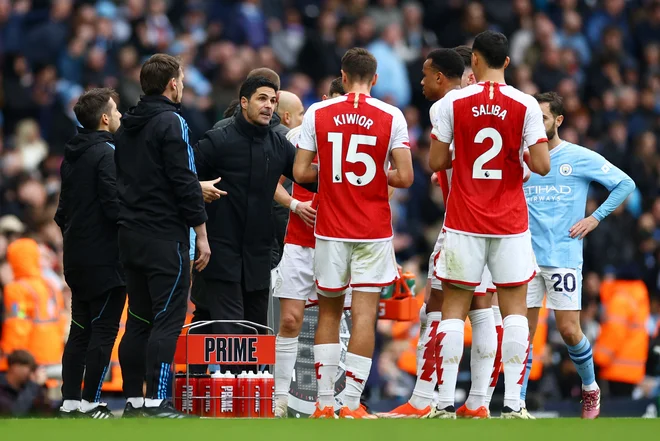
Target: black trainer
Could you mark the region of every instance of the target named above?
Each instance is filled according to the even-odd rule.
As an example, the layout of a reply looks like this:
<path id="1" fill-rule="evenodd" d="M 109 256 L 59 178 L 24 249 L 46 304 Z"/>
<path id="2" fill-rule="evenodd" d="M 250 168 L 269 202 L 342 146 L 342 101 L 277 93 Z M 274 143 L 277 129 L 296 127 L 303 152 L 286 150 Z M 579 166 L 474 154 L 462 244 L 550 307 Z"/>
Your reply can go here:
<path id="1" fill-rule="evenodd" d="M 191 418 L 195 417 L 194 415 L 182 412 L 178 410 L 174 407 L 170 401 L 163 400 L 158 407 L 146 407 L 146 406 L 142 408 L 143 413 L 146 417 L 157 418 L 179 419 L 186 418 Z"/>
<path id="2" fill-rule="evenodd" d="M 504 406 L 501 412 L 501 418 L 504 419 L 528 419 L 524 413 L 522 411 L 522 407 L 520 410 L 516 411 L 507 406 Z"/>
<path id="3" fill-rule="evenodd" d="M 106 403 L 101 403 L 96 407 L 88 411 L 84 412 L 80 410 L 79 413 L 81 418 L 104 419 L 114 419 L 115 417 L 111 410 L 108 408 Z"/>
<path id="4" fill-rule="evenodd" d="M 127 402 L 124 411 L 122 415 L 122 418 L 140 418 L 145 416 L 144 412 L 143 411 L 143 407 L 139 407 L 137 408 L 133 406 L 130 402 Z"/>

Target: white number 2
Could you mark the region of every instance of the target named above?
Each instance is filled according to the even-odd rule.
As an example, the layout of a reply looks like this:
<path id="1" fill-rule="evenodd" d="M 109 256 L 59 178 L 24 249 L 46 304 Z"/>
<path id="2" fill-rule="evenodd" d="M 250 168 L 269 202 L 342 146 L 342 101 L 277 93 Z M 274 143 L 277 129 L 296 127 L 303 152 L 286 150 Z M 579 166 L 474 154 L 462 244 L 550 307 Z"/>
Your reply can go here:
<path id="1" fill-rule="evenodd" d="M 473 179 L 483 179 L 502 180 L 502 170 L 484 169 L 483 166 L 488 162 L 495 158 L 501 151 L 503 142 L 500 134 L 495 128 L 483 128 L 475 135 L 474 142 L 479 144 L 483 143 L 486 139 L 491 139 L 493 143 L 492 147 L 477 158 L 474 163 L 473 168 Z"/>
<path id="2" fill-rule="evenodd" d="M 359 145 L 375 146 L 377 142 L 377 137 L 373 136 L 352 134 L 350 138 L 348 149 L 346 155 L 346 161 L 352 163 L 360 163 L 364 164 L 366 170 L 364 174 L 359 176 L 352 172 L 344 173 L 349 183 L 355 186 L 364 186 L 370 183 L 376 175 L 376 164 L 373 158 L 367 153 L 357 151 Z M 332 143 L 332 163 L 333 183 L 339 183 L 343 182 L 343 172 L 342 168 L 343 160 L 343 134 L 338 132 L 330 132 L 328 135 L 328 141 Z"/>

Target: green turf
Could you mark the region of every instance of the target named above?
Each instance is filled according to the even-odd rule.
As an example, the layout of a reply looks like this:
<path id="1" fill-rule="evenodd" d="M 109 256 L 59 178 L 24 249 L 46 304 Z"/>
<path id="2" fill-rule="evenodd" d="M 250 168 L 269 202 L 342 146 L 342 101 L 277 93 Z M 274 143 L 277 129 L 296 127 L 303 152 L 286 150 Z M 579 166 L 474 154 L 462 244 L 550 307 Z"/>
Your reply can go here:
<path id="1" fill-rule="evenodd" d="M 570 441 L 574 440 L 583 441 L 651 441 L 660 440 L 660 419 L 601 419 L 593 421 L 585 421 L 578 419 L 548 419 L 532 421 L 489 420 L 482 421 L 412 420 L 388 420 L 366 421 L 336 420 L 154 420 L 0 420 L 0 440 L 69 441 L 128 441 L 139 440 L 170 441 L 265 441 L 274 440 L 297 441 L 384 441 L 388 440 L 405 441 L 488 441 L 492 440 L 521 441 Z"/>

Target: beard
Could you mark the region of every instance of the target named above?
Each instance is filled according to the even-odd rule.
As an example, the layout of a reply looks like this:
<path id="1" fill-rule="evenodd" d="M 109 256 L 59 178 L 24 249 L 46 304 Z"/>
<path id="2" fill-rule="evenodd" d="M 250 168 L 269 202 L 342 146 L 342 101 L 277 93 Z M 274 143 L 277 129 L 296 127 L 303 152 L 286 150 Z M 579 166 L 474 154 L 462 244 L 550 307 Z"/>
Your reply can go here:
<path id="1" fill-rule="evenodd" d="M 270 116 L 267 123 L 263 124 L 261 117 L 261 110 L 258 108 L 250 108 L 249 106 L 247 114 L 248 118 L 249 121 L 256 125 L 262 126 L 266 126 L 270 124 L 270 121 L 272 117 L 272 113 Z"/>
<path id="2" fill-rule="evenodd" d="M 177 89 L 176 94 L 174 97 L 173 101 L 178 104 L 180 104 L 182 101 L 183 90 L 181 89 Z"/>
<path id="3" fill-rule="evenodd" d="M 556 135 L 557 132 L 556 123 L 553 123 L 553 125 L 550 130 L 547 130 L 546 133 L 547 139 L 549 140 L 553 139 Z"/>

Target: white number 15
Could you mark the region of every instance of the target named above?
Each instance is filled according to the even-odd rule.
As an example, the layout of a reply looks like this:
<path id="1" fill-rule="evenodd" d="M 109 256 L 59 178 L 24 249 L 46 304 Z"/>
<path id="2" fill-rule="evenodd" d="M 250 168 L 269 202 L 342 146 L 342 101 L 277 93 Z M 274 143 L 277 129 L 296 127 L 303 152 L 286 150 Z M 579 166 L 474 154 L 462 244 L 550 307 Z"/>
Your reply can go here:
<path id="1" fill-rule="evenodd" d="M 377 137 L 373 136 L 353 134 L 350 137 L 348 149 L 346 155 L 346 161 L 352 163 L 361 163 L 365 165 L 366 170 L 364 174 L 359 176 L 352 172 L 345 173 L 346 178 L 351 185 L 358 186 L 364 186 L 370 183 L 376 175 L 376 164 L 372 156 L 367 153 L 357 151 L 359 145 L 375 146 L 377 142 Z M 342 169 L 343 159 L 343 134 L 338 132 L 330 132 L 328 135 L 328 141 L 332 143 L 332 165 L 333 183 L 342 183 L 344 174 Z"/>

